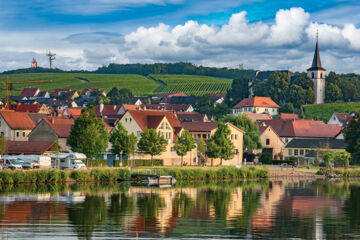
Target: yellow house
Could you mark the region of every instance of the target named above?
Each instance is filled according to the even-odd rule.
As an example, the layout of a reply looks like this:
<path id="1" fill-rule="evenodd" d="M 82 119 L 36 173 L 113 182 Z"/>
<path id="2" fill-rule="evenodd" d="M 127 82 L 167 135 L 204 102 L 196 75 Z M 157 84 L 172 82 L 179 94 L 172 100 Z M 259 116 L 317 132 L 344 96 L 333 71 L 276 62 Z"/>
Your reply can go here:
<path id="1" fill-rule="evenodd" d="M 263 148 L 262 151 L 265 152 L 269 152 L 273 157 L 275 159 L 281 155 L 283 155 L 284 146 L 285 146 L 284 142 L 282 140 L 270 125 L 266 125 L 263 121 L 262 123 L 259 123 L 260 136 L 260 140 Z"/>
<path id="2" fill-rule="evenodd" d="M 158 156 L 154 156 L 155 159 L 161 159 L 164 161 L 164 165 L 181 165 L 181 158 L 176 153 L 174 149 L 174 145 L 177 138 L 182 133 L 182 127 L 179 121 L 173 112 L 168 111 L 146 110 L 127 110 L 123 116 L 119 120 L 125 128 L 129 134 L 133 133 L 139 140 L 141 137 L 141 133 L 149 129 L 154 129 L 162 135 L 168 142 L 165 152 Z M 197 164 L 197 160 L 196 149 L 195 149 L 182 158 L 184 162 L 188 165 L 193 165 Z M 151 158 L 150 155 L 140 153 L 136 153 L 134 158 L 149 159 Z"/>
<path id="3" fill-rule="evenodd" d="M 321 155 L 319 153 L 330 152 L 345 152 L 347 145 L 343 139 L 324 138 L 312 139 L 308 139 L 302 138 L 304 139 L 294 139 L 289 142 L 285 147 L 285 155 L 284 153 L 285 158 L 293 157 L 304 158 L 315 158 Z"/>
<path id="4" fill-rule="evenodd" d="M 190 132 L 197 142 L 204 139 L 205 142 L 216 132 L 218 124 L 217 122 L 183 122 L 182 127 Z M 243 156 L 243 135 L 245 132 L 237 127 L 230 123 L 225 123 L 229 128 L 231 132 L 230 138 L 234 144 L 235 150 L 235 154 L 233 158 L 229 160 L 223 161 L 223 165 L 231 165 L 233 166 L 242 164 Z M 220 159 L 213 159 L 213 164 L 216 165 L 220 164 Z"/>
<path id="5" fill-rule="evenodd" d="M 5 136 L 5 139 L 11 141 L 28 141 L 28 136 L 31 131 L 35 128 L 35 124 L 34 123 L 27 112 L 16 112 L 12 110 L 0 110 L 0 134 Z"/>

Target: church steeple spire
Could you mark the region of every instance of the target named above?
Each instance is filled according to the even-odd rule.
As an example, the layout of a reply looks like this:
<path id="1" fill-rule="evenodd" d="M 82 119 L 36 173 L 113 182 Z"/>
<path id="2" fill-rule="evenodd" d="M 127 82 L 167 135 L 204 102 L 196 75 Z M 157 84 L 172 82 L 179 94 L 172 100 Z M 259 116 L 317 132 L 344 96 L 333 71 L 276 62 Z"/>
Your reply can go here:
<path id="1" fill-rule="evenodd" d="M 307 69 L 308 71 L 319 70 L 327 70 L 323 68 L 321 64 L 319 49 L 318 44 L 318 31 L 316 34 L 316 45 L 315 49 L 314 56 L 313 60 L 312 65 L 309 69 Z"/>

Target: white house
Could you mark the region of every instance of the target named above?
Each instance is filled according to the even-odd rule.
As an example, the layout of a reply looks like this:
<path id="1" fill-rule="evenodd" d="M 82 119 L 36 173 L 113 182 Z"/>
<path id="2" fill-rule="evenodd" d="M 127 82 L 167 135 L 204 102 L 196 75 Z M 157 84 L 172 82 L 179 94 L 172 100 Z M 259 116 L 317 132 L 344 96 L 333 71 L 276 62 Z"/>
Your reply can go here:
<path id="1" fill-rule="evenodd" d="M 271 115 L 271 116 L 279 114 L 279 110 L 280 106 L 273 101 L 270 97 L 259 97 L 255 96 L 254 98 L 246 98 L 241 101 L 233 107 L 233 115 L 236 115 L 244 113 L 244 112 L 249 113 L 266 113 Z"/>

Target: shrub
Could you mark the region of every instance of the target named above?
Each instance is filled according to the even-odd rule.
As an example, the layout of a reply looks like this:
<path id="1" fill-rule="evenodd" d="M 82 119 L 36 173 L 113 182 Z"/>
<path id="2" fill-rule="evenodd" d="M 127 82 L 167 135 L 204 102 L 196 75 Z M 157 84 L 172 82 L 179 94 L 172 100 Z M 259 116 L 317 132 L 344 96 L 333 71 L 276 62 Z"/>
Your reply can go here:
<path id="1" fill-rule="evenodd" d="M 0 175 L 1 183 L 3 183 L 12 184 L 13 182 L 13 172 L 12 172 L 8 170 L 3 170 L 5 171 L 0 171 Z"/>
<path id="2" fill-rule="evenodd" d="M 262 152 L 260 156 L 259 161 L 264 164 L 271 164 L 272 160 L 272 155 L 270 153 L 266 152 Z"/>
<path id="3" fill-rule="evenodd" d="M 75 180 L 76 181 L 86 181 L 90 179 L 90 173 L 88 171 L 80 170 L 75 170 L 71 172 L 70 177 L 71 178 Z"/>

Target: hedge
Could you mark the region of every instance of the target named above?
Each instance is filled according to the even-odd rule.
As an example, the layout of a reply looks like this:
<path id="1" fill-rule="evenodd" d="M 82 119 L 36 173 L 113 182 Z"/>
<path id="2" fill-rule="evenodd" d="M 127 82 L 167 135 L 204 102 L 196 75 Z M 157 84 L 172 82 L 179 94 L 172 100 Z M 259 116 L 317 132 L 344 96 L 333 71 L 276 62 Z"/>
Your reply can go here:
<path id="1" fill-rule="evenodd" d="M 135 167 L 144 166 L 152 166 L 152 164 L 151 160 L 139 159 L 134 159 L 130 160 L 122 160 L 122 165 L 123 167 L 133 165 L 135 165 Z M 161 159 L 153 159 L 153 166 L 163 166 L 163 160 Z M 120 165 L 120 160 L 115 160 L 115 167 L 119 167 Z"/>
<path id="2" fill-rule="evenodd" d="M 152 170 L 152 174 L 163 175 L 169 175 L 173 176 L 177 180 L 185 180 L 189 181 L 198 180 L 213 180 L 236 179 L 259 178 L 269 178 L 269 173 L 266 168 L 254 167 L 245 167 L 241 168 L 231 167 L 223 167 L 221 168 L 160 168 Z M 141 170 L 136 173 L 142 173 Z"/>
<path id="3" fill-rule="evenodd" d="M 13 171 L 9 170 L 0 171 L 0 183 L 12 184 L 23 183 L 54 183 L 65 182 L 69 180 L 82 181 L 97 181 L 101 182 L 118 181 L 125 181 L 130 180 L 130 169 L 92 169 L 91 171 L 85 170 L 64 171 L 60 170 L 50 169 L 52 170 L 35 170 L 23 171 L 17 170 Z"/>

